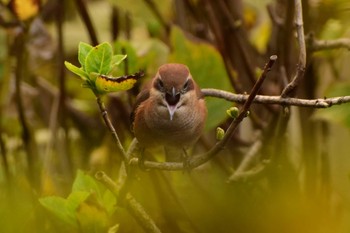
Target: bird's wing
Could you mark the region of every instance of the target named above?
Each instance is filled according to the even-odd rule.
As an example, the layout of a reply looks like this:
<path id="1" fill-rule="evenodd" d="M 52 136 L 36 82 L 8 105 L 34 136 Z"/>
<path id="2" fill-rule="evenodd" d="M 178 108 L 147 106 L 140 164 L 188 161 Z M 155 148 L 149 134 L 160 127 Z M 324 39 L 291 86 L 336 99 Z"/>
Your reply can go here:
<path id="1" fill-rule="evenodd" d="M 133 132 L 133 126 L 135 118 L 136 111 L 140 104 L 149 98 L 150 94 L 149 92 L 149 88 L 145 88 L 137 95 L 135 103 L 133 107 L 133 109 L 130 115 L 131 129 Z"/>

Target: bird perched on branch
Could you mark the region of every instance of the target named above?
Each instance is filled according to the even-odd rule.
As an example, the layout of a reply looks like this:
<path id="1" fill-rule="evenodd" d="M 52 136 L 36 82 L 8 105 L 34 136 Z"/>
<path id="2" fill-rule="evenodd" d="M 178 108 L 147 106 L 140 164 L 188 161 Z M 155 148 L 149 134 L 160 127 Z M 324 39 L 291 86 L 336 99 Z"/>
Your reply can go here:
<path id="1" fill-rule="evenodd" d="M 200 89 L 193 79 L 187 66 L 180 64 L 165 64 L 160 67 L 157 73 L 154 77 L 137 96 L 136 101 L 135 108 L 132 114 L 132 128 L 136 138 L 141 146 L 141 158 L 143 162 L 143 153 L 145 149 L 160 146 L 164 146 L 166 157 L 166 161 L 184 161 L 183 158 L 187 156 L 186 149 L 194 144 L 199 138 L 204 127 L 207 115 L 207 111 L 204 99 Z"/>

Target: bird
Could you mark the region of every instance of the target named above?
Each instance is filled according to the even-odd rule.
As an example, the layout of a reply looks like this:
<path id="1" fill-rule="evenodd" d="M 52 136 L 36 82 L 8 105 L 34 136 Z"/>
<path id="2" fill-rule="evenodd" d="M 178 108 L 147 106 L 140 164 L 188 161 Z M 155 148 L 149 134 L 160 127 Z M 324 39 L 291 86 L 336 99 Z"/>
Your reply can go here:
<path id="1" fill-rule="evenodd" d="M 196 143 L 202 134 L 207 116 L 207 109 L 203 94 L 200 88 L 194 80 L 188 67 L 184 64 L 172 63 L 168 63 L 159 67 L 156 74 L 137 96 L 134 109 L 131 115 L 132 125 L 132 130 L 140 146 L 141 150 L 140 161 L 144 163 L 143 153 L 148 148 L 163 147 L 165 152 L 165 161 L 170 162 L 185 162 L 189 159 L 186 150 Z"/>

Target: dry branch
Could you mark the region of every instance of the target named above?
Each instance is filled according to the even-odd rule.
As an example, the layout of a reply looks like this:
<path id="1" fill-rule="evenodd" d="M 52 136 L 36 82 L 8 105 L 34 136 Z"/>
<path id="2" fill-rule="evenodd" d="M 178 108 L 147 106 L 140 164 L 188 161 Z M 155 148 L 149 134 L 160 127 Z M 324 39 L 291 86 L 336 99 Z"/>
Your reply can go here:
<path id="1" fill-rule="evenodd" d="M 334 105 L 338 105 L 350 102 L 350 96 L 345 96 L 328 98 L 310 99 L 289 98 L 289 97 L 284 98 L 280 96 L 273 96 L 257 95 L 253 101 L 253 103 L 260 104 L 276 104 L 284 106 L 297 106 L 301 107 L 320 108 L 326 108 L 330 107 Z M 213 97 L 225 99 L 225 100 L 238 103 L 244 103 L 248 99 L 248 95 L 244 94 L 236 94 L 229 92 L 221 90 L 215 89 L 202 89 L 203 94 L 207 97 Z"/>
<path id="2" fill-rule="evenodd" d="M 296 89 L 304 75 L 306 64 L 306 48 L 304 30 L 303 22 L 302 5 L 301 0 L 295 0 L 295 18 L 299 48 L 299 55 L 297 72 L 293 79 L 285 88 L 282 92 L 281 96 L 284 97 L 290 96 L 292 92 Z"/>
<path id="3" fill-rule="evenodd" d="M 350 50 L 350 39 L 348 38 L 342 38 L 331 40 L 318 40 L 313 37 L 314 36 L 309 36 L 308 40 L 307 38 L 308 48 L 312 51 L 319 51 L 333 49 L 345 48 Z"/>

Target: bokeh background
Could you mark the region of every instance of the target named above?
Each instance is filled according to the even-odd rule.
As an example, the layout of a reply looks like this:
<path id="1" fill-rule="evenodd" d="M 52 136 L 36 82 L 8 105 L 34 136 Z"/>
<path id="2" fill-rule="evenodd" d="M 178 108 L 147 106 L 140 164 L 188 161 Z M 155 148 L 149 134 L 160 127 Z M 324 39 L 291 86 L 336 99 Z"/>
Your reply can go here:
<path id="1" fill-rule="evenodd" d="M 127 60 L 113 74 L 119 76 L 143 70 L 145 75 L 132 90 L 107 95 L 104 99 L 111 119 L 125 148 L 129 146 L 133 137 L 130 127 L 130 115 L 135 98 L 143 84 L 153 76 L 160 65 L 169 62 L 184 63 L 189 67 L 194 78 L 202 88 L 215 88 L 236 93 L 249 93 L 265 63 L 271 55 L 276 54 L 278 59 L 260 93 L 264 95 L 280 95 L 286 84 L 297 73 L 299 52 L 294 19 L 295 12 L 294 1 L 288 0 L 84 0 L 0 0 L 0 232 L 145 232 L 138 223 L 126 210 L 116 204 L 118 200 L 92 177 L 100 169 L 118 182 L 121 159 L 110 133 L 103 123 L 94 95 L 90 90 L 81 87 L 81 81 L 64 67 L 64 60 L 78 65 L 77 54 L 79 41 L 95 45 L 106 41 L 112 45 L 116 54 L 128 54 Z M 224 151 L 207 163 L 190 172 L 144 171 L 135 168 L 135 177 L 129 190 L 163 232 L 350 232 L 350 144 L 350 105 L 346 104 L 325 109 L 297 107 L 285 108 L 275 105 L 253 104 L 249 117 L 245 119 Z M 313 51 L 312 40 L 332 40 L 350 37 L 350 2 L 346 0 L 308 0 L 302 2 L 307 52 L 306 72 L 294 96 L 308 99 L 350 95 L 350 60 L 349 47 Z M 214 98 L 207 98 L 208 116 L 205 133 L 190 152 L 196 154 L 207 151 L 216 143 L 215 130 L 218 125 L 225 130 L 231 120 L 226 113 L 227 108 L 241 105 Z M 255 159 L 244 176 L 232 182 L 226 181 L 237 170 L 243 158 L 256 146 Z M 148 159 L 164 160 L 163 153 L 148 154 Z"/>

